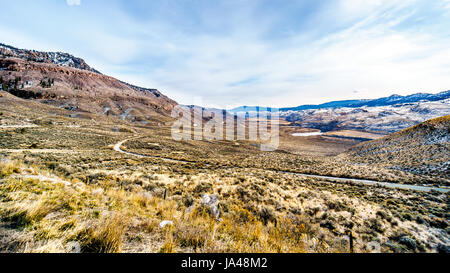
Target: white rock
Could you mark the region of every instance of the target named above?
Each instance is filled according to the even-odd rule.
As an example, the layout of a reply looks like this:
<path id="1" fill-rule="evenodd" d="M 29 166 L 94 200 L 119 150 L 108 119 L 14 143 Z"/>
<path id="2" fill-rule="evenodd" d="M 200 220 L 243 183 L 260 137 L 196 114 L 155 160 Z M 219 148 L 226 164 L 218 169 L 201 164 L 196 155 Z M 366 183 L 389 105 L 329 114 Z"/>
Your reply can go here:
<path id="1" fill-rule="evenodd" d="M 204 206 L 209 207 L 211 210 L 211 212 L 216 219 L 219 219 L 220 213 L 218 206 L 219 202 L 218 196 L 214 195 L 203 194 L 201 202 L 201 205 Z"/>
<path id="2" fill-rule="evenodd" d="M 160 227 L 162 230 L 165 226 L 169 225 L 173 225 L 173 222 L 168 220 L 165 220 L 160 223 Z"/>
<path id="3" fill-rule="evenodd" d="M 96 195 L 101 195 L 105 192 L 104 191 L 102 188 L 99 188 L 95 189 L 92 193 Z"/>
<path id="4" fill-rule="evenodd" d="M 68 242 L 66 246 L 66 251 L 69 253 L 81 253 L 81 246 L 78 242 L 74 241 L 70 241 L 72 242 Z"/>

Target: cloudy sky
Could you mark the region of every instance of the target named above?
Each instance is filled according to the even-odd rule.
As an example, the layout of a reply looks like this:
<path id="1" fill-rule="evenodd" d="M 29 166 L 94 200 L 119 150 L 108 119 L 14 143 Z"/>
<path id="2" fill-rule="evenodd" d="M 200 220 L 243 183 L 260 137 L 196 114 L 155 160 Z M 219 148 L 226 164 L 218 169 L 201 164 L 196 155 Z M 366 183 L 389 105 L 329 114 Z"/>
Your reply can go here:
<path id="1" fill-rule="evenodd" d="M 299 0 L 295 1 L 233 0 L 216 1 L 212 0 L 28 0 L 0 0 L 2 19 L 0 23 L 0 42 L 22 48 L 67 52 L 83 58 L 92 66 L 104 73 L 141 86 L 156 88 L 182 104 L 200 103 L 213 107 L 232 107 L 240 105 L 289 106 L 343 99 L 372 98 L 394 94 L 408 94 L 418 92 L 437 92 L 450 89 L 450 0 Z"/>

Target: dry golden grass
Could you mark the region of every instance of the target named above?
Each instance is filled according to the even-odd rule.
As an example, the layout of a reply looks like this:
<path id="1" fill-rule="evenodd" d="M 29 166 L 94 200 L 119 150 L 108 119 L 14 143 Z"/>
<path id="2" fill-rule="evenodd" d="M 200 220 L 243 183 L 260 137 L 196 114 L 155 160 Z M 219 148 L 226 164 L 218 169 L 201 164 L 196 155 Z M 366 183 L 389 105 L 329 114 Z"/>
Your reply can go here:
<path id="1" fill-rule="evenodd" d="M 324 148 L 342 144 L 334 142 L 324 143 L 319 137 L 300 141 L 282 136 L 282 145 L 291 146 L 293 150 L 284 149 L 269 153 L 262 153 L 255 142 L 176 142 L 171 139 L 169 127 L 138 126 L 125 122 L 97 116 L 94 120 L 68 118 L 69 111 L 30 102 L 14 102 L 10 105 L 0 104 L 3 122 L 11 124 L 26 120 L 40 127 L 24 129 L 0 129 L 0 156 L 7 155 L 10 161 L 0 161 L 0 251 L 13 252 L 67 252 L 76 242 L 84 252 L 348 252 L 347 230 L 355 233 L 355 251 L 364 252 L 368 243 L 379 242 L 385 252 L 400 251 L 421 252 L 436 251 L 437 245 L 448 242 L 446 202 L 449 196 L 437 193 L 419 193 L 362 186 L 330 183 L 280 172 L 289 171 L 410 183 L 422 183 L 421 177 L 411 177 L 402 171 L 390 170 L 374 164 L 366 165 L 349 162 L 341 157 L 324 157 L 319 155 Z M 214 219 L 198 204 L 203 193 L 218 195 L 220 201 L 221 221 Z M 170 162 L 155 158 L 139 158 L 118 153 L 112 149 L 115 143 L 130 138 L 134 139 L 121 147 L 125 150 L 167 158 L 187 160 L 195 163 Z M 400 241 L 401 236 L 408 236 L 418 243 L 415 249 L 404 247 Z M 319 153 L 314 155 L 294 154 L 305 147 Z M 174 223 L 162 229 L 158 225 L 165 219 Z M 39 107 L 39 114 L 31 111 L 34 107 Z"/>
<path id="2" fill-rule="evenodd" d="M 450 186 L 450 174 L 448 170 L 449 165 L 448 156 L 450 152 L 449 134 L 450 116 L 446 116 L 440 118 L 434 119 L 405 130 L 390 135 L 380 139 L 364 143 L 352 148 L 345 159 L 348 162 L 356 162 L 363 163 L 368 165 L 407 173 L 414 177 L 414 181 L 405 181 L 412 183 L 416 182 L 432 184 L 440 186 Z"/>
<path id="3" fill-rule="evenodd" d="M 0 162 L 0 178 L 6 177 L 14 173 L 20 173 L 20 168 L 22 163 L 19 161 L 2 161 L 4 162 Z"/>
<path id="4" fill-rule="evenodd" d="M 11 224 L 21 231 L 23 241 L 19 241 L 16 251 L 33 252 L 65 252 L 68 245 L 72 242 L 78 242 L 81 252 L 121 252 L 125 246 L 129 250 L 130 238 L 145 236 L 150 237 L 159 242 L 148 247 L 145 251 L 156 252 L 296 252 L 317 251 L 333 251 L 324 243 L 311 250 L 304 245 L 315 235 L 305 230 L 301 225 L 289 220 L 280 220 L 275 223 L 265 221 L 243 208 L 243 204 L 238 202 L 227 209 L 219 222 L 198 204 L 190 209 L 174 199 L 165 200 L 157 196 L 147 194 L 142 191 L 127 191 L 105 180 L 95 185 L 86 185 L 76 181 L 56 183 L 40 179 L 25 179 L 12 175 L 0 181 L 0 215 L 2 222 Z M 171 220 L 174 224 L 163 229 L 159 228 L 158 223 L 165 219 Z"/>
<path id="5" fill-rule="evenodd" d="M 443 196 L 420 198 L 412 193 L 394 201 L 394 206 L 375 205 L 393 194 L 382 188 L 376 190 L 372 188 L 329 184 L 285 174 L 276 176 L 271 172 L 259 173 L 251 177 L 251 170 L 224 170 L 213 172 L 206 170 L 196 175 L 186 175 L 156 168 L 152 172 L 145 163 L 133 165 L 134 171 L 121 174 L 116 171 L 106 174 L 92 176 L 87 184 L 77 179 L 55 182 L 39 179 L 21 178 L 34 174 L 52 175 L 46 171 L 25 166 L 0 180 L 0 221 L 9 228 L 0 228 L 7 234 L 13 230 L 21 236 L 8 235 L 13 243 L 4 244 L 2 251 L 8 250 L 16 252 L 66 252 L 68 245 L 76 241 L 83 252 L 343 252 L 350 250 L 342 234 L 351 228 L 357 237 L 355 251 L 366 251 L 364 246 L 375 237 L 382 241 L 388 240 L 395 233 L 410 232 L 421 225 L 414 223 L 419 215 L 437 227 L 443 223 L 424 216 L 428 213 L 437 214 L 439 205 L 426 202 Z M 201 193 L 217 193 L 220 200 L 221 220 L 217 221 L 198 204 Z M 417 208 L 417 202 L 431 210 L 411 214 L 411 208 Z M 161 229 L 158 224 L 165 219 L 174 223 Z M 403 221 L 412 227 L 406 228 L 398 226 Z M 423 236 L 417 233 L 406 233 L 414 236 Z M 383 218 L 376 215 L 377 210 Z M 163 198 L 167 190 L 167 199 Z M 423 245 L 423 251 L 429 246 Z"/>

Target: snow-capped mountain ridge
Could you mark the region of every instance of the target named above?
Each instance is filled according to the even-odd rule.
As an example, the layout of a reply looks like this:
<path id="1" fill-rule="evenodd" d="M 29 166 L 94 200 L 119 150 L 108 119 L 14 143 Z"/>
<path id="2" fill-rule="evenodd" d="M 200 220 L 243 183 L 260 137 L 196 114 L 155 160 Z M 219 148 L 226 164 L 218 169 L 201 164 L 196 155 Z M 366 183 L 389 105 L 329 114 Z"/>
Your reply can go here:
<path id="1" fill-rule="evenodd" d="M 398 104 L 411 103 L 423 101 L 439 101 L 444 100 L 450 98 L 450 90 L 435 94 L 425 93 L 418 93 L 410 95 L 404 96 L 399 95 L 395 94 L 388 97 L 381 98 L 369 100 L 360 100 L 338 101 L 331 102 L 318 105 L 305 105 L 296 107 L 288 108 L 283 108 L 279 110 L 283 112 L 292 111 L 296 111 L 312 109 L 337 108 L 345 107 L 350 108 L 370 107 L 385 106 L 393 105 Z"/>
<path id="2" fill-rule="evenodd" d="M 59 66 L 75 68 L 101 74 L 100 72 L 96 70 L 91 67 L 82 59 L 74 56 L 67 53 L 61 52 L 44 52 L 40 51 L 32 50 L 19 49 L 11 46 L 0 43 L 0 57 L 13 57 L 22 59 L 27 61 L 31 61 L 41 63 L 49 63 L 59 65 Z"/>
<path id="3" fill-rule="evenodd" d="M 391 133 L 416 125 L 427 120 L 443 116 L 450 115 L 450 98 L 437 101 L 429 101 L 423 100 L 416 102 L 401 103 L 392 105 L 380 106 L 363 106 L 358 108 L 344 107 L 281 112 L 280 116 L 295 125 L 302 127 L 319 129 L 323 131 L 330 131 L 344 129 L 348 129 L 372 132 Z"/>
<path id="4" fill-rule="evenodd" d="M 418 93 L 410 95 L 404 96 L 396 94 L 386 97 L 375 99 L 348 100 L 338 101 L 333 101 L 317 105 L 303 105 L 295 107 L 284 108 L 280 108 L 279 111 L 284 112 L 291 112 L 307 110 L 327 109 L 346 108 L 374 107 L 383 106 L 387 106 L 399 104 L 420 102 L 431 101 L 439 101 L 444 100 L 450 98 L 450 90 L 435 94 L 425 93 Z M 265 111 L 271 111 L 275 108 L 268 107 L 254 106 L 242 106 L 227 111 L 232 113 L 261 111 L 262 108 Z"/>

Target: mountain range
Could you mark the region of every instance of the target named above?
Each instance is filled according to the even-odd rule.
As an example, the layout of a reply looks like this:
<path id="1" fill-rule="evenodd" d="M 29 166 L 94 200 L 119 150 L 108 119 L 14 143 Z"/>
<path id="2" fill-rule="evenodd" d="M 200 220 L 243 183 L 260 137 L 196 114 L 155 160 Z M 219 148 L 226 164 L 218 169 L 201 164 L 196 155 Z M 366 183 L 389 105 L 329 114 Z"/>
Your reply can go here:
<path id="1" fill-rule="evenodd" d="M 429 101 L 423 100 L 416 102 L 400 103 L 392 105 L 380 106 L 364 106 L 356 108 L 343 107 L 338 108 L 315 109 L 283 112 L 279 115 L 294 126 L 318 129 L 325 132 L 329 131 L 344 130 L 354 130 L 368 132 L 373 132 L 387 134 L 399 131 L 418 124 L 427 120 L 436 118 L 450 114 L 450 98 L 437 101 Z"/>
<path id="2" fill-rule="evenodd" d="M 179 104 L 166 96 L 156 89 L 139 87 L 103 74 L 90 66 L 82 59 L 66 53 L 58 52 L 44 52 L 33 50 L 20 49 L 0 43 L 0 85 L 3 90 L 19 97 L 35 100 L 72 111 L 71 117 L 90 118 L 90 114 L 101 114 L 144 124 L 158 124 L 171 120 L 170 114 L 172 109 Z M 450 114 L 450 90 L 436 94 L 419 93 L 407 96 L 393 95 L 389 97 L 370 100 L 353 100 L 335 101 L 317 105 L 305 105 L 288 108 L 282 108 L 280 116 L 289 122 L 294 126 L 319 129 L 323 131 L 346 129 L 374 132 L 391 133 L 417 124 L 426 120 Z M 240 107 L 230 110 L 231 114 L 245 111 L 255 111 L 263 108 L 257 106 L 253 107 Z M 264 108 L 267 111 L 272 111 L 272 108 Z"/>
<path id="3" fill-rule="evenodd" d="M 444 91 L 437 94 L 423 93 L 418 93 L 410 95 L 405 96 L 397 95 L 375 99 L 351 100 L 334 101 L 316 105 L 303 105 L 295 107 L 281 108 L 278 110 L 282 112 L 307 110 L 318 109 L 341 108 L 351 108 L 370 107 L 385 106 L 408 103 L 412 103 L 424 101 L 437 101 L 444 100 L 450 98 L 450 90 L 448 91 Z M 252 112 L 257 111 L 261 109 L 267 109 L 267 111 L 271 111 L 273 108 L 269 107 L 253 106 L 241 106 L 227 111 L 234 113 L 249 111 Z"/>

